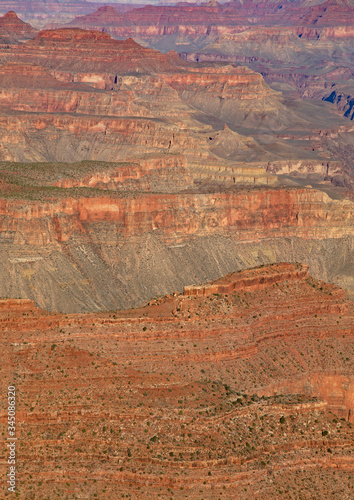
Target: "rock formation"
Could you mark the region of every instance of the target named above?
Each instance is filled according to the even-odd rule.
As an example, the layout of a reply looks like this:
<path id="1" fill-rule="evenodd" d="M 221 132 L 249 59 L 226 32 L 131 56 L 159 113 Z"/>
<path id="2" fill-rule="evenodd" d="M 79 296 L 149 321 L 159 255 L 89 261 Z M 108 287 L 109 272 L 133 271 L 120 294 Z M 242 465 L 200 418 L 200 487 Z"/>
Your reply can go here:
<path id="1" fill-rule="evenodd" d="M 1 158 L 5 160 L 30 161 L 37 160 L 75 161 L 84 159 L 93 160 L 132 159 L 132 155 L 141 156 L 142 152 L 132 146 L 142 142 L 146 147 L 144 153 L 164 152 L 180 154 L 182 144 L 184 154 L 190 158 L 190 165 L 208 175 L 210 165 L 242 171 L 246 153 L 239 146 L 240 142 L 246 144 L 247 158 L 255 163 L 251 166 L 263 168 L 270 161 L 318 161 L 335 155 L 324 147 L 320 149 L 309 143 L 309 130 L 312 138 L 321 133 L 322 122 L 330 121 L 338 129 L 342 121 L 335 115 L 325 115 L 319 123 L 317 113 L 321 113 L 320 108 L 305 115 L 293 106 L 289 106 L 281 94 L 268 86 L 260 74 L 246 68 L 232 65 L 202 65 L 185 63 L 173 52 L 166 54 L 142 47 L 130 39 L 123 41 L 112 40 L 106 33 L 71 29 L 41 31 L 37 37 L 18 47 L 3 50 L 0 60 L 3 64 L 0 70 L 2 85 L 2 121 L 0 128 L 2 143 Z M 130 134 L 120 134 L 119 130 L 126 128 L 149 131 L 143 140 L 133 138 L 129 145 Z M 292 136 L 304 130 L 302 149 L 293 145 Z M 264 178 L 266 184 L 273 181 L 260 170 L 259 180 Z M 243 180 L 254 183 L 245 168 Z M 287 130 L 285 137 L 290 137 L 290 141 L 281 137 L 279 131 Z M 265 139 L 264 132 L 277 131 Z M 117 152 L 117 145 L 123 142 L 125 147 Z M 17 137 L 15 145 L 12 137 L 15 130 Z M 219 133 L 224 129 L 235 133 Z M 128 117 L 124 122 L 116 117 Z M 255 140 L 248 141 L 251 132 Z M 23 80 L 22 75 L 28 74 L 29 78 Z M 236 175 L 227 178 L 232 182 Z M 151 140 L 144 139 L 152 134 Z"/>
<path id="2" fill-rule="evenodd" d="M 182 5 L 160 7 L 148 6 L 122 14 L 112 9 L 102 8 L 97 11 L 73 20 L 69 25 L 89 29 L 103 30 L 118 38 L 132 37 L 141 44 L 166 52 L 172 49 L 178 52 L 186 60 L 196 62 L 218 62 L 244 64 L 264 76 L 266 82 L 278 91 L 282 92 L 286 103 L 292 102 L 292 107 L 284 109 L 278 97 L 277 105 L 272 101 L 270 107 L 263 102 L 258 109 L 242 109 L 243 115 L 249 118 L 243 125 L 252 130 L 263 124 L 263 119 L 267 116 L 267 126 L 274 130 L 278 126 L 287 128 L 296 122 L 296 133 L 292 135 L 295 141 L 299 130 L 307 128 L 306 122 L 316 117 L 315 123 L 324 122 L 328 124 L 331 120 L 327 114 L 329 107 L 321 106 L 316 110 L 295 101 L 295 99 L 331 102 L 335 104 L 331 110 L 352 119 L 352 100 L 354 95 L 352 49 L 354 32 L 351 21 L 354 11 L 354 3 L 350 0 L 330 0 L 313 4 L 300 2 L 256 2 L 251 0 L 244 2 L 236 1 L 222 4 Z M 321 150 L 343 163 L 343 171 L 335 182 L 347 187 L 353 188 L 353 140 L 348 135 L 333 147 L 322 141 Z M 238 109 L 218 98 L 212 104 L 204 95 L 188 96 L 188 103 L 216 116 L 230 126 L 241 123 Z M 276 141 L 276 151 L 283 151 L 283 146 Z M 319 149 L 312 147 L 312 152 Z M 241 129 L 233 129 L 239 133 Z"/>
<path id="3" fill-rule="evenodd" d="M 352 27 L 352 16 L 354 12 L 354 7 L 352 3 L 346 0 L 326 0 L 326 1 L 313 6 L 302 16 L 300 17 L 299 24 L 307 25 L 326 26 L 348 26 Z"/>
<path id="4" fill-rule="evenodd" d="M 81 16 L 68 26 L 37 32 L 11 12 L 0 19 L 0 261 L 1 391 L 13 383 L 16 387 L 18 494 L 19 498 L 160 498 L 223 499 L 313 498 L 342 500 L 352 498 L 354 383 L 352 371 L 354 195 L 352 101 L 352 0 L 329 0 L 325 3 L 284 0 L 194 4 L 137 8 L 104 6 L 80 1 L 37 2 L 21 6 L 42 27 L 49 19 L 46 9 L 53 8 L 52 23 L 64 23 L 76 14 Z M 7 455 L 0 461 L 2 496 L 6 498 Z M 8 423 L 5 396 L 0 403 L 1 423 Z M 17 1 L 0 0 L 10 10 Z"/>
<path id="5" fill-rule="evenodd" d="M 3 257 L 0 271 L 2 296 L 35 299 L 40 306 L 52 311 L 83 312 L 138 306 L 152 296 L 180 290 L 192 279 L 197 283 L 249 266 L 294 259 L 309 264 L 313 275 L 342 285 L 347 290 L 354 290 L 349 270 L 352 263 L 352 202 L 344 199 L 350 187 L 350 169 L 336 157 L 344 136 L 351 136 L 346 120 L 329 110 L 331 103 L 316 104 L 307 111 L 300 102 L 288 101 L 281 92 L 270 87 L 260 74 L 246 67 L 229 64 L 202 64 L 183 61 L 175 52 L 163 53 L 143 47 L 132 40 L 116 41 L 106 33 L 71 28 L 42 31 L 33 39 L 19 45 L 5 47 L 0 54 L 0 127 L 1 250 Z"/>
<path id="6" fill-rule="evenodd" d="M 15 12 L 9 11 L 2 17 L 0 17 L 0 44 L 14 44 L 26 41 L 33 38 L 37 35 L 38 31 L 31 26 L 30 24 L 26 23 L 19 19 Z"/>
<path id="7" fill-rule="evenodd" d="M 48 314 L 30 301 L 2 299 L 0 303 L 2 377 L 1 390 L 6 394 L 9 381 L 16 386 L 17 462 L 21 477 L 16 487 L 21 497 L 32 496 L 56 498 L 79 496 L 119 498 L 123 495 L 141 499 L 172 498 L 288 498 L 311 497 L 341 499 L 352 496 L 354 382 L 351 372 L 353 333 L 353 304 L 338 287 L 313 279 L 304 265 L 282 263 L 232 274 L 205 288 L 219 286 L 215 293 L 200 296 L 187 287 L 184 293 L 154 298 L 146 307 L 126 311 L 79 315 Z M 7 463 L 3 459 L 0 463 L 3 493 L 6 486 Z M 3 397 L 0 412 L 2 423 L 7 422 L 7 408 Z M 222 288 L 227 283 L 241 285 Z"/>
<path id="8" fill-rule="evenodd" d="M 102 3 L 83 0 L 0 0 L 0 13 L 6 13 L 9 11 L 15 11 L 19 17 L 37 28 L 42 29 L 48 24 L 59 23 L 66 23 L 72 20 L 77 16 L 88 14 L 102 7 Z M 137 3 L 133 4 L 119 3 L 114 3 L 115 11 L 126 12 L 132 9 L 142 6 Z"/>
<path id="9" fill-rule="evenodd" d="M 322 192 L 311 189 L 281 188 L 228 189 L 201 193 L 196 191 L 168 193 L 170 171 L 187 176 L 188 170 L 182 158 L 169 157 L 141 165 L 117 164 L 114 171 L 109 163 L 100 165 L 102 174 L 98 177 L 99 164 L 77 164 L 77 178 L 67 177 L 73 167 L 65 164 L 53 175 L 52 164 L 20 166 L 2 164 L 5 199 L 1 201 L 0 213 L 1 267 L 1 296 L 32 298 L 45 309 L 74 312 L 137 306 L 151 297 L 183 288 L 192 278 L 197 283 L 243 267 L 287 259 L 303 260 L 310 264 L 312 273 L 353 289 L 351 279 L 353 228 L 353 203 L 347 200 L 335 201 Z M 139 193 L 138 189 L 159 186 L 162 193 Z M 45 174 L 47 181 L 38 187 L 38 179 Z"/>

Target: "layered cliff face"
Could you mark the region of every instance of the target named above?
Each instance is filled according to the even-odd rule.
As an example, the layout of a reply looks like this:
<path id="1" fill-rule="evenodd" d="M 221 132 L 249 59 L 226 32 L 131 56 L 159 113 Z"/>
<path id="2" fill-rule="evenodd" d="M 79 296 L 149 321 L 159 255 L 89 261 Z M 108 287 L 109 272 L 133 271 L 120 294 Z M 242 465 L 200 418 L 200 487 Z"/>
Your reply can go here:
<path id="1" fill-rule="evenodd" d="M 33 38 L 37 35 L 38 31 L 29 24 L 24 22 L 18 18 L 15 12 L 9 11 L 2 17 L 0 17 L 0 44 L 17 44 Z"/>
<path id="2" fill-rule="evenodd" d="M 191 286 L 181 295 L 176 293 L 154 299 L 145 307 L 125 311 L 83 315 L 48 314 L 29 300 L 0 300 L 2 374 L 1 387 L 6 395 L 9 380 L 16 387 L 17 445 L 17 463 L 21 463 L 21 481 L 18 491 L 21 496 L 81 496 L 118 498 L 128 493 L 134 498 L 206 498 L 300 498 L 305 490 L 309 497 L 337 499 L 350 498 L 352 493 L 353 387 L 351 350 L 353 341 L 353 304 L 338 287 L 313 279 L 305 265 L 283 263 L 231 274 L 215 283 L 205 283 L 205 288 L 218 287 L 210 296 L 194 294 Z M 7 463 L 0 462 L 3 492 L 6 486 Z M 1 423 L 7 422 L 6 400 L 1 399 Z"/>
<path id="3" fill-rule="evenodd" d="M 352 3 L 345 0 L 326 0 L 326 1 L 311 7 L 304 15 L 300 17 L 299 23 L 306 25 L 327 26 L 352 26 L 351 18 L 354 13 L 354 7 Z"/>
<path id="4" fill-rule="evenodd" d="M 351 58 L 350 51 L 348 55 L 348 45 L 352 44 L 354 33 L 353 27 L 314 28 L 300 27 L 290 27 L 286 28 L 276 27 L 253 26 L 244 28 L 236 33 L 228 33 L 222 34 L 200 47 L 199 51 L 187 50 L 183 53 L 184 57 L 190 60 L 208 61 L 221 60 L 247 63 L 251 65 L 255 63 L 269 64 L 271 69 L 279 71 L 279 65 L 298 67 L 304 71 L 306 67 L 317 67 L 321 64 L 326 64 L 332 61 L 344 67 L 348 57 Z"/>
<path id="5" fill-rule="evenodd" d="M 172 157 L 160 162 L 160 168 L 156 171 L 157 162 L 146 166 L 118 165 L 113 171 L 103 164 L 101 176 L 82 174 L 78 179 L 59 183 L 67 188 L 51 187 L 59 184 L 54 178 L 41 187 L 29 187 L 38 174 L 22 169 L 21 182 L 14 179 L 15 173 L 10 172 L 2 179 L 9 184 L 3 186 L 10 198 L 1 202 L 1 296 L 31 298 L 45 309 L 74 312 L 137 306 L 153 296 L 181 289 L 192 279 L 197 283 L 240 268 L 287 259 L 307 262 L 315 276 L 341 283 L 349 290 L 353 288 L 351 273 L 353 249 L 353 203 L 347 200 L 335 201 L 323 193 L 309 189 L 248 189 L 221 192 L 180 194 L 140 194 L 131 188 L 158 186 L 163 189 L 169 181 L 169 167 L 188 175 L 182 157 L 177 161 Z M 117 186 L 126 193 L 111 193 Z"/>
<path id="6" fill-rule="evenodd" d="M 246 135 L 254 135 L 254 129 L 289 130 L 288 137 L 299 141 L 299 131 L 312 130 L 319 126 L 321 132 L 332 120 L 328 113 L 340 114 L 346 118 L 351 118 L 353 88 L 352 84 L 353 34 L 351 19 L 354 6 L 351 1 L 330 1 L 313 4 L 300 2 L 233 2 L 217 5 L 184 5 L 160 7 L 149 6 L 120 15 L 112 9 L 103 8 L 94 13 L 76 19 L 69 25 L 90 29 L 103 30 L 118 38 L 130 36 L 144 45 L 166 52 L 172 49 L 178 52 L 186 61 L 201 63 L 229 63 L 244 64 L 264 76 L 265 80 L 274 90 L 282 92 L 283 98 L 273 96 L 258 102 L 253 100 L 249 105 L 231 102 L 222 94 L 215 95 L 213 99 L 200 88 L 190 94 L 190 88 L 185 88 L 179 92 L 180 97 L 189 105 L 224 122 L 236 132 Z M 353 185 L 352 152 L 353 142 L 346 137 L 333 147 L 322 141 L 320 149 L 312 144 L 305 145 L 309 157 L 314 150 L 329 158 L 343 162 L 343 170 L 335 182 L 351 189 Z M 289 144 L 280 143 L 279 136 L 273 139 L 272 150 L 283 157 L 289 156 Z M 320 106 L 320 100 L 337 103 L 337 107 Z M 314 102 L 310 105 L 302 105 L 310 99 Z M 334 90 L 336 98 L 330 98 Z"/>
<path id="7" fill-rule="evenodd" d="M 196 282 L 215 278 L 231 270 L 270 262 L 296 259 L 308 262 L 316 276 L 340 283 L 347 289 L 353 289 L 349 271 L 352 255 L 352 204 L 347 201 L 334 201 L 324 193 L 325 189 L 335 198 L 346 194 L 329 186 L 331 180 L 348 174 L 342 163 L 336 160 L 333 137 L 350 132 L 338 126 L 346 121 L 314 104 L 309 111 L 268 86 L 260 74 L 250 69 L 229 64 L 193 64 L 184 62 L 174 53 L 163 54 L 141 46 L 132 40 L 114 41 L 107 33 L 70 29 L 44 30 L 36 38 L 18 46 L 5 48 L 1 53 L 0 80 L 0 138 L 2 212 L 1 241 L 4 258 L 1 270 L 3 296 L 34 298 L 45 309 L 75 312 L 136 306 L 155 295 L 182 288 L 193 276 Z M 323 190 L 279 188 L 280 185 L 312 185 Z M 236 188 L 244 185 L 277 187 L 269 190 Z M 341 260 L 331 258 L 336 251 Z"/>
<path id="8" fill-rule="evenodd" d="M 122 14 L 112 7 L 101 7 L 96 11 L 85 16 L 81 16 L 71 21 L 68 25 L 86 29 L 105 30 L 114 37 L 121 38 L 132 37 L 137 40 L 143 40 L 159 49 L 173 48 L 186 46 L 199 47 L 218 36 L 235 34 L 251 25 L 286 27 L 294 26 L 304 31 L 325 28 L 333 28 L 344 33 L 346 29 L 351 30 L 351 18 L 354 8 L 352 1 L 343 1 L 329 0 L 313 6 L 308 5 L 304 6 L 302 2 L 232 2 L 221 4 L 203 4 L 199 5 L 191 4 L 168 6 L 147 6 Z"/>
<path id="9" fill-rule="evenodd" d="M 167 71 L 172 68 L 169 59 L 178 60 L 177 54 L 169 57 L 156 51 L 142 47 L 129 38 L 123 41 L 114 40 L 107 34 L 99 31 L 65 28 L 61 29 L 41 31 L 36 38 L 21 46 L 12 56 L 16 59 L 40 64 L 53 70 L 71 73 L 79 72 L 81 67 L 85 72 L 112 73 L 148 73 L 162 71 Z M 73 66 L 73 58 L 80 55 Z M 76 54 L 68 54 L 73 48 Z M 41 52 L 37 53 L 40 46 L 42 48 Z"/>
<path id="10" fill-rule="evenodd" d="M 98 2 L 88 2 L 85 0 L 35 0 L 0 0 L 0 13 L 6 14 L 9 11 L 15 11 L 19 17 L 39 29 L 43 29 L 48 23 L 66 23 L 72 20 L 76 17 L 91 13 L 93 11 L 101 8 L 102 4 Z M 114 3 L 115 11 L 126 12 L 132 9 L 142 6 L 137 3 L 133 4 Z"/>

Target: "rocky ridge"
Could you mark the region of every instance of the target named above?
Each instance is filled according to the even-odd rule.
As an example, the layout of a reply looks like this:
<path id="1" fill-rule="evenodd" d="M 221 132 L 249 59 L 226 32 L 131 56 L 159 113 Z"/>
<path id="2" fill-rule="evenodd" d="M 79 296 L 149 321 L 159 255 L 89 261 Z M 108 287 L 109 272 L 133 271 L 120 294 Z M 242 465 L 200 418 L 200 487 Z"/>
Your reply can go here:
<path id="1" fill-rule="evenodd" d="M 123 41 L 112 40 L 107 33 L 70 29 L 40 31 L 37 37 L 18 47 L 4 50 L 1 55 L 2 113 L 0 128 L 2 140 L 2 160 L 29 161 L 38 160 L 45 161 L 114 160 L 130 161 L 144 154 L 181 153 L 181 146 L 190 166 L 207 179 L 213 179 L 219 166 L 231 172 L 229 176 L 219 176 L 218 181 L 224 183 L 254 183 L 254 177 L 245 166 L 245 159 L 253 161 L 252 168 L 260 167 L 256 183 L 272 184 L 275 180 L 263 170 L 267 162 L 297 160 L 304 162 L 319 161 L 318 150 L 308 144 L 308 138 L 304 136 L 302 146 L 271 135 L 265 142 L 264 131 L 290 129 L 312 128 L 317 125 L 310 114 L 305 117 L 286 105 L 280 92 L 272 90 L 260 75 L 249 69 L 232 65 L 202 65 L 185 63 L 173 52 L 166 54 L 142 47 L 130 39 Z M 255 129 L 259 131 L 251 142 L 248 138 Z M 327 118 L 335 122 L 338 118 L 333 115 Z M 327 156 L 324 149 L 320 155 Z"/>
<path id="2" fill-rule="evenodd" d="M 264 102 L 257 113 L 250 114 L 250 119 L 243 124 L 247 134 L 263 125 L 263 117 L 267 115 L 267 126 L 274 130 L 280 123 L 282 128 L 297 123 L 295 136 L 300 129 L 307 129 L 312 116 L 324 114 L 330 109 L 322 105 L 314 115 L 309 107 L 305 118 L 300 110 L 306 109 L 295 99 L 330 102 L 335 104 L 331 110 L 347 118 L 352 118 L 353 75 L 351 69 L 353 65 L 353 32 L 351 21 L 354 4 L 350 1 L 329 0 L 325 2 L 308 3 L 298 2 L 233 2 L 222 4 L 186 5 L 159 7 L 149 6 L 120 15 L 112 9 L 103 8 L 96 12 L 76 19 L 69 25 L 90 29 L 103 30 L 118 38 L 130 36 L 141 44 L 166 52 L 172 49 L 178 52 L 186 60 L 201 63 L 227 63 L 244 64 L 264 76 L 266 82 L 274 89 L 281 91 L 287 103 L 293 103 L 284 110 L 279 101 L 273 116 L 274 104 L 267 106 Z M 338 145 L 328 148 L 323 144 L 323 152 L 343 163 L 343 171 L 335 182 L 350 188 L 354 185 L 352 178 L 353 142 L 347 135 Z M 211 104 L 204 96 L 194 97 L 187 102 L 206 113 L 217 114 L 217 118 L 227 122 L 230 127 L 241 120 L 230 121 L 235 114 L 235 110 L 221 100 L 223 109 L 219 113 L 218 102 Z M 276 141 L 276 151 L 283 151 L 283 146 Z M 292 113 L 300 111 L 301 120 Z M 324 122 L 328 123 L 331 118 L 323 116 Z M 252 111 L 244 109 L 243 116 Z M 237 127 L 238 134 L 246 132 Z"/>
<path id="3" fill-rule="evenodd" d="M 89 2 L 85 0 L 35 0 L 0 0 L 0 14 L 4 14 L 10 11 L 15 11 L 19 16 L 22 19 L 39 29 L 43 29 L 48 23 L 66 23 L 72 20 L 77 16 L 88 14 L 102 7 L 102 4 L 98 2 Z M 143 5 L 136 4 L 114 3 L 115 12 L 125 12 Z"/>
<path id="4" fill-rule="evenodd" d="M 314 275 L 341 284 L 350 291 L 353 287 L 349 269 L 352 261 L 352 203 L 344 200 L 345 191 L 331 187 L 331 179 L 339 182 L 346 173 L 341 162 L 327 156 L 336 135 L 348 133 L 345 120 L 330 112 L 324 117 L 316 106 L 306 113 L 287 103 L 282 93 L 269 87 L 260 74 L 248 68 L 227 64 L 193 64 L 181 60 L 176 53 L 163 54 L 141 46 L 132 40 L 115 41 L 106 33 L 64 28 L 39 32 L 34 40 L 2 50 L 0 67 L 1 207 L 2 296 L 33 298 L 43 307 L 52 311 L 84 312 L 136 306 L 156 295 L 182 289 L 193 278 L 197 284 L 243 267 L 294 259 L 308 263 Z"/>
<path id="5" fill-rule="evenodd" d="M 33 38 L 37 35 L 38 31 L 29 24 L 24 22 L 18 18 L 15 12 L 9 11 L 2 17 L 0 17 L 0 44 L 15 44 L 23 42 Z"/>

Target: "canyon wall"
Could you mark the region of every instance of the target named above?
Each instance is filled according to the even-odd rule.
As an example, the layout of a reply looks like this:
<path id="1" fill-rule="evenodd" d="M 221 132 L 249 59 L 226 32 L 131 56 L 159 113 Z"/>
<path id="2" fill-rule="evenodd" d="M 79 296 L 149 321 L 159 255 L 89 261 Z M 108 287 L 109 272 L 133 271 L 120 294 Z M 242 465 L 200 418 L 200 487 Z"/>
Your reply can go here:
<path id="1" fill-rule="evenodd" d="M 347 200 L 339 201 L 332 200 L 324 193 L 308 189 L 264 189 L 260 188 L 223 193 L 197 194 L 122 194 L 117 197 L 65 198 L 59 201 L 28 202 L 3 199 L 0 204 L 1 224 L 1 296 L 31 298 L 46 309 L 72 312 L 118 308 L 138 305 L 154 296 L 182 288 L 192 279 L 196 284 L 244 267 L 285 260 L 306 262 L 315 276 L 340 282 L 351 290 L 350 272 L 353 248 L 353 203 Z"/>

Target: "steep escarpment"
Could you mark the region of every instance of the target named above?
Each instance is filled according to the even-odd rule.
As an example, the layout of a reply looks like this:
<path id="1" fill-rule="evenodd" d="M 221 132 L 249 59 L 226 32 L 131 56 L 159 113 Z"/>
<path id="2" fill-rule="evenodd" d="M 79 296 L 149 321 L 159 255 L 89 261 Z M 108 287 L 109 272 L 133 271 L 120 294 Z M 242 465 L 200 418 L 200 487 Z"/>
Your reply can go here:
<path id="1" fill-rule="evenodd" d="M 98 2 L 88 2 L 85 0 L 36 0 L 35 2 L 32 0 L 0 0 L 0 12 L 5 14 L 9 11 L 15 11 L 21 19 L 29 23 L 37 28 L 42 29 L 49 23 L 66 23 L 72 20 L 76 17 L 91 13 L 92 11 L 101 8 L 102 4 Z M 137 7 L 141 6 L 136 3 L 134 4 L 114 3 L 115 8 L 115 12 L 125 12 Z"/>
<path id="2" fill-rule="evenodd" d="M 300 17 L 299 23 L 307 25 L 326 26 L 331 26 L 335 25 L 340 26 L 352 25 L 351 18 L 354 12 L 354 5 L 346 0 L 327 0 L 311 7 L 304 15 Z"/>
<path id="3" fill-rule="evenodd" d="M 127 71 L 141 73 L 161 71 L 167 71 L 172 68 L 169 59 L 178 59 L 177 54 L 169 56 L 148 48 L 143 48 L 130 38 L 122 41 L 113 40 L 108 34 L 100 31 L 86 30 L 71 28 L 40 31 L 37 37 L 18 48 L 13 54 L 14 59 L 43 65 L 50 69 L 73 74 L 81 68 L 88 72 L 94 72 L 123 73 Z M 68 58 L 68 52 L 74 48 L 76 57 L 80 54 L 81 58 L 72 61 L 74 54 Z M 41 47 L 41 52 L 37 50 Z"/>
<path id="4" fill-rule="evenodd" d="M 352 52 L 353 30 L 350 21 L 353 8 L 352 1 L 329 1 L 304 6 L 302 2 L 233 2 L 217 5 L 184 5 L 160 7 L 147 7 L 123 14 L 102 8 L 97 12 L 77 19 L 70 25 L 91 29 L 104 30 L 116 37 L 132 37 L 144 45 L 167 52 L 172 49 L 176 51 L 189 61 L 198 62 L 218 62 L 244 64 L 264 75 L 266 82 L 283 92 L 286 98 L 285 102 L 278 97 L 265 99 L 260 104 L 253 100 L 251 108 L 237 106 L 222 95 L 217 95 L 214 100 L 199 90 L 189 95 L 188 87 L 180 95 L 188 104 L 237 128 L 237 132 L 241 132 L 240 125 L 250 129 L 269 128 L 273 130 L 293 127 L 297 134 L 302 130 L 315 127 L 318 120 L 314 119 L 311 108 L 303 117 L 301 103 L 294 101 L 294 97 L 317 100 L 327 99 L 336 85 L 336 95 L 342 95 L 342 102 L 348 99 L 348 104 L 337 106 L 345 117 L 351 117 L 351 91 L 345 95 L 342 83 L 348 83 L 352 76 L 351 68 Z M 329 107 L 319 105 L 318 114 L 323 114 L 323 121 L 330 122 L 327 113 Z M 346 167 L 345 182 L 348 186 L 352 183 L 346 176 L 353 177 L 352 169 Z M 277 143 L 272 151 L 283 152 L 283 145 Z M 345 162 L 345 154 L 339 153 L 336 159 Z M 310 152 L 317 150 L 309 145 L 305 149 Z M 333 149 L 325 151 L 333 158 Z M 341 145 L 345 150 L 345 141 Z"/>
<path id="5" fill-rule="evenodd" d="M 351 2 L 338 2 L 330 0 L 314 6 L 304 6 L 302 2 L 234 2 L 213 5 L 209 4 L 189 4 L 169 6 L 146 6 L 123 14 L 110 7 L 101 7 L 96 11 L 85 16 L 81 16 L 70 22 L 67 26 L 106 31 L 115 38 L 124 38 L 131 37 L 148 45 L 166 52 L 171 49 L 192 51 L 214 41 L 219 37 L 234 35 L 244 30 L 249 26 L 276 27 L 280 30 L 284 29 L 285 34 L 289 28 L 299 29 L 299 34 L 318 38 L 318 32 L 332 34 L 337 32 L 339 37 L 352 28 L 350 18 L 354 8 Z"/>
<path id="6" fill-rule="evenodd" d="M 265 498 L 286 496 L 294 499 L 306 492 L 315 498 L 326 498 L 329 490 L 334 500 L 350 498 L 352 490 L 353 396 L 353 304 L 338 287 L 313 279 L 305 265 L 283 263 L 240 272 L 224 277 L 219 283 L 245 283 L 240 289 L 221 289 L 209 296 L 176 293 L 151 300 L 148 305 L 139 309 L 82 315 L 49 314 L 28 300 L 0 300 L 2 373 L 1 386 L 6 394 L 9 379 L 16 388 L 17 444 L 17 461 L 22 464 L 19 494 L 24 498 L 30 494 L 48 496 L 79 495 L 120 497 L 128 491 L 135 498 L 153 499 L 158 497 L 193 498 Z M 0 410 L 1 424 L 8 422 L 4 398 Z M 5 488 L 7 465 L 4 460 L 0 465 L 3 479 L 0 487 Z"/>
<path id="7" fill-rule="evenodd" d="M 73 312 L 136 306 L 154 296 L 183 288 L 192 278 L 196 283 L 215 278 L 232 270 L 276 261 L 295 260 L 307 262 L 316 276 L 343 283 L 346 288 L 351 289 L 350 270 L 352 265 L 353 219 L 353 204 L 349 200 L 335 201 L 323 193 L 309 189 L 275 189 L 229 190 L 219 193 L 161 194 L 129 192 L 107 196 L 98 190 L 90 192 L 90 197 L 80 197 L 80 188 L 53 188 L 49 186 L 25 191 L 13 191 L 12 196 L 20 199 L 2 200 L 1 207 L 1 296 L 34 298 L 45 309 Z M 38 201 L 22 201 L 23 197 L 31 198 L 36 196 Z M 123 166 L 123 172 L 129 171 L 129 166 Z M 67 197 L 70 192 L 76 199 Z"/>
<path id="8" fill-rule="evenodd" d="M 133 37 L 141 40 L 158 37 L 173 38 L 181 36 L 189 37 L 193 40 L 218 33 L 219 29 L 236 29 L 240 26 L 244 26 L 250 23 L 242 14 L 239 9 L 231 9 L 225 16 L 220 5 L 206 5 L 184 4 L 186 5 L 156 6 L 149 5 L 123 14 L 118 14 L 116 10 L 102 7 L 95 12 L 75 19 L 68 24 L 68 26 L 99 30 L 103 28 L 114 37 Z"/>

